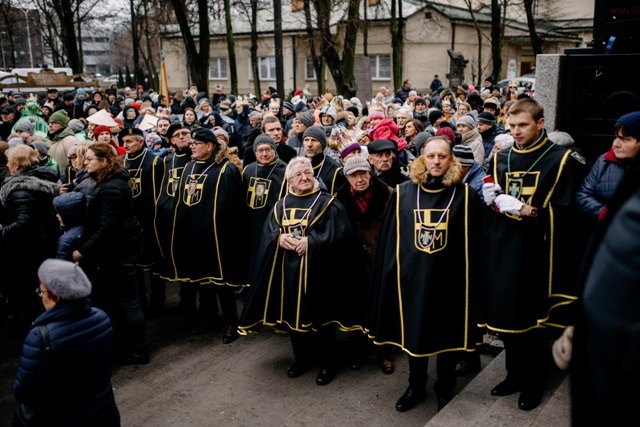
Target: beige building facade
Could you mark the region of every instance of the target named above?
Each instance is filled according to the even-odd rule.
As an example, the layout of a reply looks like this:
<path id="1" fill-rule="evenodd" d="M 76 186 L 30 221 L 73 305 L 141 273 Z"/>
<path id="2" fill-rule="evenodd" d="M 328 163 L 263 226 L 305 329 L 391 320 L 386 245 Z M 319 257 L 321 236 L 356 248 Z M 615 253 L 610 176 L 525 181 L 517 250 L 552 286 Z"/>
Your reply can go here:
<path id="1" fill-rule="evenodd" d="M 403 16 L 405 20 L 402 79 L 410 78 L 419 91 L 427 89 L 434 75 L 438 74 L 445 85 L 450 84 L 446 77 L 451 70 L 451 62 L 447 49 L 463 54 L 468 61 L 463 81 L 473 84 L 478 83 L 491 73 L 491 48 L 490 43 L 491 19 L 488 8 L 479 6 L 472 17 L 467 9 L 453 5 L 415 0 L 403 0 Z M 287 92 L 305 88 L 313 95 L 318 93 L 314 70 L 310 63 L 310 50 L 302 11 L 293 11 L 289 2 L 283 2 L 283 46 L 284 84 Z M 391 37 L 389 29 L 389 0 L 381 0 L 375 5 L 367 5 L 368 27 L 367 48 L 370 64 L 371 80 L 366 82 L 374 94 L 380 86 L 393 87 L 391 60 L 392 56 Z M 515 77 L 535 70 L 535 63 L 526 22 L 509 20 L 506 26 L 503 53 L 502 78 Z M 545 40 L 544 53 L 561 53 L 567 48 L 584 47 L 591 39 L 593 6 L 591 16 L 570 19 L 561 15 L 557 25 L 548 22 L 538 27 Z M 276 85 L 275 64 L 275 50 L 271 14 L 269 10 L 258 13 L 258 56 L 260 60 L 261 91 Z M 179 34 L 166 32 L 162 40 L 162 53 L 166 63 L 169 89 L 181 91 L 188 86 L 189 81 L 182 39 Z M 216 85 L 221 85 L 225 91 L 230 91 L 229 68 L 224 23 L 212 22 L 211 62 L 209 66 L 209 94 Z M 233 24 L 239 93 L 253 92 L 254 86 L 250 60 L 250 31 L 245 17 L 237 16 Z M 356 54 L 364 55 L 365 42 L 363 32 L 359 31 Z M 325 73 L 327 91 L 335 92 L 335 85 L 328 69 Z M 342 29 L 342 19 L 338 16 L 332 19 L 334 31 L 340 33 Z M 481 29 L 482 48 L 478 47 L 478 36 L 473 23 L 474 16 Z M 377 0 L 367 0 L 373 4 Z"/>

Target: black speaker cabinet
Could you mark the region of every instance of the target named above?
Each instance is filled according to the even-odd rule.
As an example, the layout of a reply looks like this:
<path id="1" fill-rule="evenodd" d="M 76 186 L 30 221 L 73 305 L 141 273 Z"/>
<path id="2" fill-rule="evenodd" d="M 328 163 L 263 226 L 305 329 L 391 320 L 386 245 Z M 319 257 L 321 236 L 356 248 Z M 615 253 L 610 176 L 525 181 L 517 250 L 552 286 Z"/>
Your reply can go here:
<path id="1" fill-rule="evenodd" d="M 592 162 L 611 147 L 616 120 L 622 115 L 632 111 L 640 111 L 640 54 L 599 55 L 586 54 L 584 55 L 566 55 L 564 64 L 560 89 L 559 104 L 560 113 L 556 128 L 570 133 L 588 160 Z"/>
<path id="2" fill-rule="evenodd" d="M 594 11 L 594 47 L 598 53 L 640 53 L 640 2 L 637 0 L 596 0 Z"/>

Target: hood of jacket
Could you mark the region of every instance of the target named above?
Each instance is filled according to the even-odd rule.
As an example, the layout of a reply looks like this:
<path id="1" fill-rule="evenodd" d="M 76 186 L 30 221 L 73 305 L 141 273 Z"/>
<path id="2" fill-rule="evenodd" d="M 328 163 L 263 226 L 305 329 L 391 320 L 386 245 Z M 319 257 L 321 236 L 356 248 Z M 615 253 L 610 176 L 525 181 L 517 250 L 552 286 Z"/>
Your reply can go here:
<path id="1" fill-rule="evenodd" d="M 60 185 L 56 182 L 57 178 L 55 173 L 50 167 L 37 167 L 20 173 L 16 175 L 8 176 L 4 181 L 0 191 L 0 202 L 4 204 L 12 192 L 17 191 L 27 191 L 37 193 L 39 192 L 54 197 L 59 193 Z"/>

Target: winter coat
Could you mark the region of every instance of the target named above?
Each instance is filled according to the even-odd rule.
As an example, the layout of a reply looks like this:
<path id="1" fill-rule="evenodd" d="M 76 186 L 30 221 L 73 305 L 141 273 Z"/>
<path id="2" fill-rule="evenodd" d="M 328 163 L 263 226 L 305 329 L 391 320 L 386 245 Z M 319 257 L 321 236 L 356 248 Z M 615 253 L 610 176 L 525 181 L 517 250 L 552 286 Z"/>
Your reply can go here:
<path id="1" fill-rule="evenodd" d="M 133 213 L 132 196 L 128 182 L 130 175 L 126 172 L 121 172 L 97 185 L 94 195 L 88 205 L 86 239 L 78 251 L 86 258 L 85 262 L 90 262 L 94 265 L 115 265 L 123 252 L 135 251 L 137 249 L 129 246 L 130 242 L 140 238 L 141 232 L 140 224 Z"/>
<path id="2" fill-rule="evenodd" d="M 490 154 L 495 144 L 495 138 L 499 135 L 504 134 L 504 130 L 494 125 L 489 129 L 485 131 L 480 133 L 481 137 L 482 137 L 485 156 L 486 159 Z"/>
<path id="3" fill-rule="evenodd" d="M 112 327 L 109 319 L 103 311 L 92 307 L 88 297 L 75 300 L 60 300 L 55 306 L 38 317 L 35 321 L 25 340 L 15 381 L 13 385 L 13 393 L 17 401 L 29 407 L 35 413 L 36 426 L 82 426 L 103 427 L 120 425 L 120 417 L 114 398 L 109 370 L 109 362 L 112 343 Z M 40 326 L 45 326 L 48 333 L 49 346 L 46 350 Z"/>
<path id="4" fill-rule="evenodd" d="M 67 127 L 58 133 L 50 136 L 52 143 L 47 153 L 51 155 L 58 164 L 60 170 L 64 170 L 69 163 L 68 154 L 72 147 L 80 143 L 80 142 L 75 135 L 72 130 Z"/>
<path id="5" fill-rule="evenodd" d="M 59 237 L 57 245 L 57 253 L 56 258 L 71 261 L 73 251 L 79 248 L 83 234 L 84 234 L 87 204 L 85 195 L 81 192 L 70 192 L 63 195 L 53 198 L 53 205 L 62 222 L 61 227 L 63 234 Z"/>
<path id="6" fill-rule="evenodd" d="M 387 206 L 393 190 L 378 178 L 372 176 L 371 182 L 372 196 L 364 213 L 359 209 L 351 192 L 351 188 L 348 182 L 339 188 L 336 194 L 336 198 L 345 206 L 351 223 L 355 232 L 359 246 L 362 250 L 363 259 L 368 284 L 372 280 L 375 255 L 381 226 L 384 219 Z"/>
<path id="7" fill-rule="evenodd" d="M 616 158 L 612 149 L 599 157 L 593 166 L 576 195 L 576 199 L 577 207 L 581 213 L 585 214 L 591 221 L 596 222 L 603 209 L 606 209 L 614 194 L 626 171 L 626 166 L 624 162 Z"/>
<path id="8" fill-rule="evenodd" d="M 2 268 L 4 284 L 15 290 L 32 292 L 34 288 L 25 288 L 37 285 L 37 269 L 43 260 L 54 256 L 59 230 L 52 203 L 53 198 L 59 191 L 56 174 L 50 168 L 36 167 L 6 178 L 0 190 L 0 202 L 2 206 L 0 237 L 1 252 L 0 263 L 6 268 Z"/>
<path id="9" fill-rule="evenodd" d="M 485 155 L 484 147 L 482 143 L 482 138 L 479 133 L 477 129 L 471 129 L 470 131 L 462 135 L 462 140 L 461 144 L 469 147 L 472 149 L 474 157 L 474 161 L 480 165 L 482 165 L 484 161 Z"/>

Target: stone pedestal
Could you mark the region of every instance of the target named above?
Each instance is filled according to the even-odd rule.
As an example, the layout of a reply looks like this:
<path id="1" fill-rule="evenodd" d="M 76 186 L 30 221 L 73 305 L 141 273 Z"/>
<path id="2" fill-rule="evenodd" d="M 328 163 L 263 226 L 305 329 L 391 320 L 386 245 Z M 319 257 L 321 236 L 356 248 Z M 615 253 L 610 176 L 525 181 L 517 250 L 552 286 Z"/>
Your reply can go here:
<path id="1" fill-rule="evenodd" d="M 536 65 L 535 99 L 543 105 L 545 113 L 545 128 L 550 132 L 563 129 L 557 129 L 561 108 L 560 104 L 561 82 L 565 55 L 559 54 L 545 54 L 536 56 Z"/>

